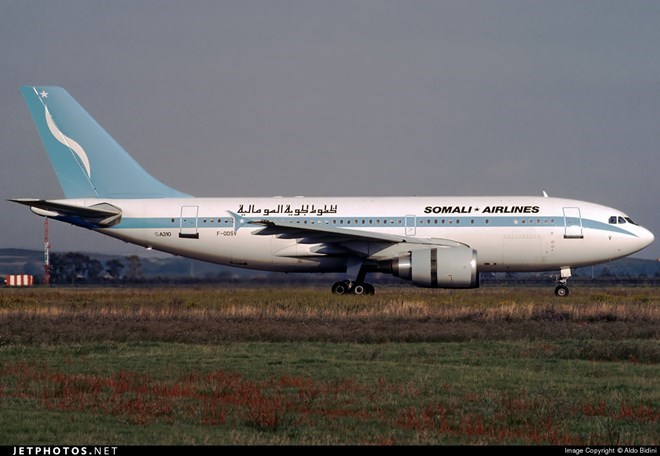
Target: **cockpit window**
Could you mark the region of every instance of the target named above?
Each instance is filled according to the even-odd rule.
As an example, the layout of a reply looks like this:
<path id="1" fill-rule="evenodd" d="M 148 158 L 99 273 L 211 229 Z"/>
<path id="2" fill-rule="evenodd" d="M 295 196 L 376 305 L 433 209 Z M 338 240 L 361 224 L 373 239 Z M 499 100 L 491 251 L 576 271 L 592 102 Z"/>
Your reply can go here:
<path id="1" fill-rule="evenodd" d="M 609 219 L 609 224 L 624 224 L 629 223 L 634 225 L 638 225 L 629 217 L 615 216 L 611 216 Z"/>

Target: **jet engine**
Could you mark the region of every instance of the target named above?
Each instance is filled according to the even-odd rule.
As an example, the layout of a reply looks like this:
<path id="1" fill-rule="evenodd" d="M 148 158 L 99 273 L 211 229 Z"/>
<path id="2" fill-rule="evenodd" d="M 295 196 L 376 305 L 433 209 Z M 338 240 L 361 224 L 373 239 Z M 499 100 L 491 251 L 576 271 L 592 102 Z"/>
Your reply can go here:
<path id="1" fill-rule="evenodd" d="M 392 261 L 392 275 L 412 281 L 416 286 L 436 288 L 479 288 L 479 276 L 477 270 L 477 252 L 469 247 L 431 247 L 412 251 Z"/>

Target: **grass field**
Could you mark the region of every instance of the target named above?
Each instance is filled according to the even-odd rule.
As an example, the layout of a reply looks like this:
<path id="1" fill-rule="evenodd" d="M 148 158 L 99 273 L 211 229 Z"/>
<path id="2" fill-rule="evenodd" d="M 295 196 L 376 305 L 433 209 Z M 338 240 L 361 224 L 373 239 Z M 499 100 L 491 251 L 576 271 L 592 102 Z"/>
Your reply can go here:
<path id="1" fill-rule="evenodd" d="M 575 288 L 569 298 L 557 298 L 546 288 L 492 289 L 461 291 L 385 288 L 373 297 L 334 297 L 324 290 L 308 288 L 289 290 L 204 288 L 0 289 L 0 445 L 33 444 L 552 444 L 651 445 L 659 442 L 660 400 L 660 297 L 656 288 Z"/>

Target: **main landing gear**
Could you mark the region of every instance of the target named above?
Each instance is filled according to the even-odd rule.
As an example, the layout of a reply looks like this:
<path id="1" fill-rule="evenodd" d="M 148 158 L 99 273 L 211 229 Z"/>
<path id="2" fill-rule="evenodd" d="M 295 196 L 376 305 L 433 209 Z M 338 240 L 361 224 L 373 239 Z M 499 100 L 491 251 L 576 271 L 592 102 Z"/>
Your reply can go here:
<path id="1" fill-rule="evenodd" d="M 373 285 L 365 282 L 366 275 L 368 267 L 364 263 L 362 259 L 355 257 L 350 257 L 347 262 L 347 275 L 350 277 L 358 277 L 354 280 L 346 280 L 334 283 L 332 287 L 332 293 L 336 295 L 347 295 L 351 294 L 356 295 L 375 295 L 375 289 Z"/>
<path id="2" fill-rule="evenodd" d="M 360 295 L 375 295 L 375 289 L 373 285 L 368 283 L 360 282 L 355 282 L 348 280 L 338 282 L 334 283 L 332 287 L 332 293 L 338 295 L 345 295 L 349 294 Z"/>
<path id="3" fill-rule="evenodd" d="M 570 268 L 562 268 L 560 272 L 560 277 L 558 281 L 559 285 L 555 289 L 555 295 L 559 297 L 565 297 L 569 295 L 569 290 L 566 284 L 568 279 L 571 275 L 571 271 Z"/>

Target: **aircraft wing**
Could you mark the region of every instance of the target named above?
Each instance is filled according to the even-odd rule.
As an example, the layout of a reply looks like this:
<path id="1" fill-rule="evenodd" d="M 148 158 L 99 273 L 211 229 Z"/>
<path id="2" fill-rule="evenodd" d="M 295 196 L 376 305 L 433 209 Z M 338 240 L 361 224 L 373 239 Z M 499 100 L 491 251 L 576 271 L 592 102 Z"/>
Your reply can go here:
<path id="1" fill-rule="evenodd" d="M 358 229 L 332 227 L 319 224 L 309 225 L 303 225 L 267 220 L 247 220 L 243 219 L 242 224 L 265 226 L 264 229 L 254 233 L 258 235 L 275 235 L 285 238 L 300 239 L 302 243 L 332 243 L 361 242 L 380 242 L 394 244 L 406 243 L 413 244 L 433 245 L 449 247 L 467 246 L 464 244 L 453 240 L 438 238 L 423 238 L 362 230 Z"/>
<path id="2" fill-rule="evenodd" d="M 29 206 L 32 211 L 38 215 L 49 217 L 60 217 L 69 218 L 73 217 L 81 219 L 90 224 L 101 227 L 110 227 L 120 222 L 122 213 L 120 209 L 108 203 L 101 203 L 90 206 L 80 206 L 57 201 L 53 201 L 38 199 L 23 198 L 19 199 L 8 199 L 10 201 Z"/>

